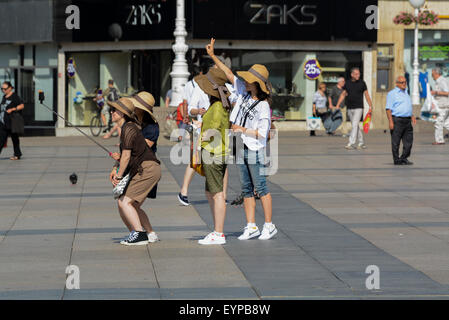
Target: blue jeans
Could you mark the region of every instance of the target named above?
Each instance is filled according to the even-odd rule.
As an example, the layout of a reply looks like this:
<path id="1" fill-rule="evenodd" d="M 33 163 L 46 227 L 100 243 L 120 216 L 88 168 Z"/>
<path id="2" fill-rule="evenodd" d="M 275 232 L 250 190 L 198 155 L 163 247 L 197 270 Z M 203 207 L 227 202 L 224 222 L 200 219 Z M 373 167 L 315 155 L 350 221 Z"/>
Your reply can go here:
<path id="1" fill-rule="evenodd" d="M 266 180 L 264 160 L 264 149 L 257 151 L 253 151 L 246 148 L 243 148 L 238 151 L 237 161 L 240 173 L 240 177 L 242 189 L 242 191 L 244 198 L 249 198 L 254 197 L 254 190 L 261 198 L 269 193 L 269 191 L 267 187 Z"/>

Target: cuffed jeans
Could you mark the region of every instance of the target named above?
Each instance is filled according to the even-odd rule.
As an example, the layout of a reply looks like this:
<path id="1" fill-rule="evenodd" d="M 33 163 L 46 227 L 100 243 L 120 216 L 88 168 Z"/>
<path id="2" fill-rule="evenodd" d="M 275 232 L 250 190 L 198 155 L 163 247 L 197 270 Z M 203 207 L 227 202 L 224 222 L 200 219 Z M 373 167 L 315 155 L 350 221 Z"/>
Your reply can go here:
<path id="1" fill-rule="evenodd" d="M 363 113 L 363 108 L 358 108 L 356 109 L 348 109 L 348 116 L 351 122 L 352 127 L 351 132 L 349 138 L 349 145 L 355 145 L 358 139 L 359 145 L 365 144 L 364 143 L 364 139 L 363 135 L 362 130 L 359 124 L 361 120 Z"/>
<path id="2" fill-rule="evenodd" d="M 440 111 L 434 125 L 435 129 L 435 141 L 438 143 L 445 143 L 443 130 L 445 127 L 448 131 L 449 129 L 449 108 L 440 108 Z"/>
<path id="3" fill-rule="evenodd" d="M 261 198 L 269 193 L 267 186 L 265 171 L 266 170 L 264 162 L 264 149 L 257 151 L 253 151 L 246 148 L 241 148 L 238 152 L 238 157 L 237 161 L 239 169 L 242 189 L 242 193 L 245 198 L 249 198 L 254 197 L 254 190 Z"/>

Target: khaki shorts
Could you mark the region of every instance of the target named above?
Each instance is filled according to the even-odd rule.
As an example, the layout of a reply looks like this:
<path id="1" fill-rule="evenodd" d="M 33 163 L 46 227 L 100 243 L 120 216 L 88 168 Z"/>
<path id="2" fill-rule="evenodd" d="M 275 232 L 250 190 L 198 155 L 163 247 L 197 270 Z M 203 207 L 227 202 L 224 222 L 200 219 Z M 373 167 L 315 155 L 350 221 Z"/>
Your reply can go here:
<path id="1" fill-rule="evenodd" d="M 142 174 L 137 173 L 131 180 L 125 192 L 125 196 L 129 197 L 140 204 L 145 200 L 148 194 L 152 189 L 159 181 L 161 177 L 161 169 L 159 164 L 153 161 L 144 161 L 142 164 Z"/>
<path id="2" fill-rule="evenodd" d="M 227 165 L 226 165 L 224 160 L 221 156 L 220 158 L 216 158 L 212 164 L 207 164 L 203 163 L 203 167 L 205 175 L 206 181 L 205 186 L 205 190 L 211 193 L 216 193 L 223 192 L 223 181 Z"/>

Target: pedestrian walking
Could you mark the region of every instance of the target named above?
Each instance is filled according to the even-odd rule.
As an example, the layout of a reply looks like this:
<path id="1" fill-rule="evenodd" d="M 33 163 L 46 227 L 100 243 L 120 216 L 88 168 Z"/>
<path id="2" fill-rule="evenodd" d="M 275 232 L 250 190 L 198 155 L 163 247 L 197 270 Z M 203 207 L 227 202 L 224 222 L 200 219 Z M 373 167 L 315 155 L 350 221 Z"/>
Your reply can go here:
<path id="1" fill-rule="evenodd" d="M 363 97 L 367 100 L 369 107 L 369 112 L 372 112 L 372 102 L 365 81 L 360 79 L 360 69 L 356 67 L 351 69 L 351 79 L 345 81 L 342 94 L 341 94 L 337 104 L 337 108 L 341 108 L 341 104 L 346 97 L 346 103 L 348 115 L 352 125 L 351 132 L 349 138 L 349 143 L 344 147 L 349 150 L 357 148 L 360 149 L 365 149 L 366 147 L 361 127 L 359 126 L 363 116 Z M 359 145 L 356 147 L 357 140 Z"/>
<path id="2" fill-rule="evenodd" d="M 184 98 L 183 96 L 184 109 L 187 116 L 191 116 L 197 118 L 197 121 L 193 121 L 197 130 L 196 134 L 200 135 L 201 129 L 202 115 L 204 115 L 210 106 L 210 101 L 208 96 L 199 86 L 194 77 L 204 73 L 196 68 L 192 73 L 192 79 L 186 83 L 184 90 Z M 189 186 L 196 171 L 188 164 L 185 171 L 183 182 L 180 192 L 178 194 L 178 201 L 185 206 L 189 206 L 188 193 Z M 189 133 L 194 135 L 194 132 Z"/>
<path id="3" fill-rule="evenodd" d="M 120 96 L 117 89 L 114 85 L 114 81 L 111 79 L 109 80 L 108 81 L 108 89 L 106 89 L 105 94 L 106 100 L 110 102 L 115 102 L 119 100 Z M 102 137 L 105 139 L 109 139 L 115 131 L 118 131 L 118 135 L 120 135 L 120 129 L 118 125 L 114 124 L 112 128 Z M 104 108 L 102 109 L 102 113 L 108 113 L 104 115 L 107 117 L 108 121 L 107 129 L 109 129 L 109 123 L 111 118 L 110 109 L 108 104 L 106 104 L 107 108 L 108 109 Z"/>
<path id="4" fill-rule="evenodd" d="M 271 123 L 270 108 L 271 85 L 268 80 L 269 72 L 265 66 L 258 64 L 253 65 L 248 71 L 241 71 L 237 72 L 238 77 L 223 63 L 215 56 L 214 51 L 215 38 L 206 46 L 207 52 L 218 67 L 225 72 L 227 78 L 233 85 L 237 99 L 230 118 L 233 131 L 241 134 L 243 148 L 236 148 L 238 161 L 244 163 L 238 164 L 242 188 L 244 195 L 244 207 L 247 220 L 247 225 L 238 240 L 247 240 L 258 236 L 262 240 L 267 240 L 273 237 L 277 232 L 276 226 L 272 222 L 272 198 L 267 186 L 265 171 L 265 151 Z M 255 217 L 255 210 L 256 204 L 254 196 L 254 189 L 260 197 L 265 215 L 265 223 L 261 234 L 256 224 Z"/>
<path id="5" fill-rule="evenodd" d="M 211 209 L 214 222 L 214 231 L 210 233 L 204 238 L 199 240 L 199 244 L 206 245 L 225 244 L 226 240 L 223 232 L 226 213 L 226 205 L 224 195 L 224 186 L 223 182 L 227 165 L 226 160 L 229 153 L 227 149 L 228 142 L 229 118 L 230 105 L 228 98 L 230 94 L 225 85 L 227 80 L 226 75 L 223 71 L 217 68 L 211 68 L 206 75 L 199 75 L 194 79 L 199 86 L 210 98 L 210 105 L 206 113 L 203 114 L 201 130 L 201 144 L 202 166 L 205 178 L 205 192 Z M 220 140 L 216 139 L 218 133 Z"/>
<path id="6" fill-rule="evenodd" d="M 141 206 L 152 188 L 157 184 L 161 177 L 160 161 L 156 157 L 152 150 L 147 145 L 140 129 L 136 122 L 135 107 L 132 101 L 126 98 L 122 98 L 115 102 L 109 102 L 112 113 L 112 120 L 122 128 L 120 139 L 120 153 L 115 153 L 111 156 L 117 161 L 110 174 L 110 180 L 114 187 L 123 179 L 126 174 L 129 174 L 130 180 L 124 192 L 118 200 L 118 207 L 121 218 L 130 231 L 129 236 L 120 243 L 126 245 L 144 245 L 149 242 L 148 233 L 152 234 L 153 230 L 145 213 L 141 208 Z"/>
<path id="7" fill-rule="evenodd" d="M 416 125 L 416 118 L 412 115 L 413 109 L 412 102 L 407 90 L 407 82 L 405 76 L 399 76 L 396 81 L 396 87 L 388 93 L 386 104 L 386 113 L 389 121 L 389 125 L 391 136 L 391 140 L 393 159 L 395 165 L 412 165 L 413 163 L 408 160 L 409 156 L 410 156 L 413 143 L 413 126 Z M 402 155 L 399 157 L 399 148 L 402 140 L 403 148 Z"/>
<path id="8" fill-rule="evenodd" d="M 343 123 L 341 129 L 343 136 L 347 136 L 347 130 L 344 125 L 347 120 L 347 112 L 346 108 L 345 99 L 341 103 L 339 108 L 337 108 L 338 101 L 343 91 L 343 88 L 345 84 L 345 80 L 343 76 L 337 79 L 337 85 L 333 87 L 329 96 L 329 108 L 331 111 L 331 115 L 333 120 L 332 125 L 330 131 L 334 133 L 339 127 Z"/>
<path id="9" fill-rule="evenodd" d="M 195 76 L 207 73 L 210 67 L 204 67 L 203 70 L 194 70 L 194 77 L 186 84 L 184 94 L 184 103 L 187 109 L 186 114 L 197 120 L 192 120 L 192 124 L 197 131 L 190 133 L 200 135 L 202 122 L 202 117 L 207 111 L 210 105 L 210 101 L 208 96 L 195 81 Z M 186 168 L 183 181 L 180 192 L 178 194 L 178 200 L 182 205 L 187 206 L 191 205 L 188 199 L 188 192 L 190 184 L 196 171 L 189 164 Z M 228 171 L 226 167 L 223 190 L 225 202 L 227 198 Z M 217 68 L 214 64 L 212 67 Z"/>
<path id="10" fill-rule="evenodd" d="M 434 96 L 440 111 L 438 115 L 434 126 L 435 128 L 435 142 L 431 143 L 434 145 L 445 145 L 444 134 L 444 128 L 449 129 L 449 84 L 447 80 L 442 76 L 442 72 L 441 68 L 437 67 L 437 68 L 432 69 L 432 77 L 435 82 L 435 90 L 433 90 L 429 93 Z"/>
<path id="11" fill-rule="evenodd" d="M 322 122 L 325 127 L 327 133 L 329 133 L 328 129 L 324 124 L 329 115 L 329 111 L 327 106 L 328 100 L 326 94 L 326 85 L 323 83 L 319 83 L 318 88 L 313 97 L 313 113 L 314 117 L 320 117 Z M 311 130 L 310 132 L 310 136 L 315 136 L 315 130 Z"/>
<path id="12" fill-rule="evenodd" d="M 24 134 L 24 120 L 22 115 L 22 111 L 24 108 L 24 103 L 14 90 L 14 88 L 8 80 L 2 83 L 1 89 L 4 94 L 0 104 L 0 154 L 7 140 L 8 136 L 10 136 L 13 143 L 14 156 L 10 157 L 10 160 L 18 160 L 23 156 L 20 147 L 20 142 L 19 135 Z"/>

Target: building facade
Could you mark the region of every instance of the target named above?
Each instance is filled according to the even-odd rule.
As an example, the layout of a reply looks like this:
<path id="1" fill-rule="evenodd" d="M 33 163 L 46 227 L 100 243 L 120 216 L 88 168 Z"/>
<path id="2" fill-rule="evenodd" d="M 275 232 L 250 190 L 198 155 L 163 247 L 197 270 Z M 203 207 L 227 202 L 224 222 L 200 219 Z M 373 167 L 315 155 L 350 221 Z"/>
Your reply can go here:
<path id="1" fill-rule="evenodd" d="M 407 26 L 393 23 L 395 16 L 402 12 L 414 13 L 414 9 L 408 0 L 379 0 L 379 25 L 377 49 L 373 57 L 373 62 L 376 78 L 373 88 L 374 98 L 378 107 L 373 116 L 378 119 L 375 123 L 378 128 L 388 129 L 388 121 L 385 115 L 385 107 L 387 92 L 395 87 L 395 78 L 400 75 L 405 75 L 408 81 L 408 86 L 411 94 L 413 87 L 414 32 L 414 24 Z M 419 26 L 419 61 L 420 97 L 422 103 L 427 95 L 425 91 L 426 79 L 432 87 L 434 83 L 430 73 L 433 67 L 441 67 L 444 75 L 449 81 L 449 2 L 445 0 L 427 0 L 422 8 L 432 10 L 441 16 L 439 22 L 432 26 Z M 416 106 L 413 114 L 419 116 L 420 106 Z"/>
<path id="2" fill-rule="evenodd" d="M 285 129 L 305 129 L 305 119 L 312 114 L 312 98 L 319 82 L 326 82 L 331 89 L 339 76 L 349 77 L 349 70 L 353 67 L 359 67 L 369 88 L 375 88 L 377 40 L 376 19 L 377 0 L 346 0 L 344 6 L 338 0 L 229 0 L 225 1 L 199 0 L 186 0 L 186 22 L 188 51 L 186 57 L 190 68 L 201 65 L 208 60 L 205 47 L 211 37 L 217 38 L 216 53 L 225 59 L 234 71 L 248 69 L 253 63 L 261 63 L 268 67 L 274 92 L 272 109 L 275 115 L 286 120 L 278 123 Z M 27 87 L 36 102 L 37 89 L 46 90 L 47 103 L 74 125 L 86 127 L 97 110 L 94 100 L 95 93 L 99 88 L 106 90 L 108 79 L 113 79 L 121 94 L 125 96 L 143 90 L 153 93 L 159 106 L 165 106 L 165 96 L 171 85 L 170 74 L 174 56 L 172 49 L 176 14 L 176 0 L 149 0 L 28 0 L 19 3 L 38 5 L 48 5 L 50 12 L 50 32 L 41 31 L 42 36 L 36 39 L 31 31 L 31 37 L 21 39 L 0 37 L 0 77 L 7 79 L 17 79 L 19 87 Z M 55 135 L 65 135 L 74 133 L 73 129 L 34 102 L 35 118 L 25 118 L 29 126 L 36 125 L 37 121 L 48 121 L 45 125 L 56 127 Z M 322 72 L 316 80 L 309 79 L 305 73 L 304 64 L 313 59 L 318 60 Z M 28 76 L 30 84 L 25 84 L 27 74 L 19 70 L 33 70 L 33 74 Z M 12 8 L 15 1 L 6 1 Z"/>

